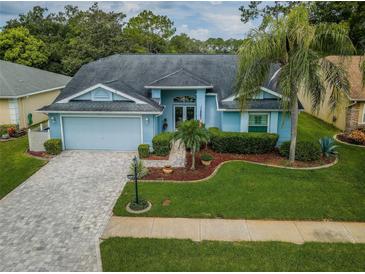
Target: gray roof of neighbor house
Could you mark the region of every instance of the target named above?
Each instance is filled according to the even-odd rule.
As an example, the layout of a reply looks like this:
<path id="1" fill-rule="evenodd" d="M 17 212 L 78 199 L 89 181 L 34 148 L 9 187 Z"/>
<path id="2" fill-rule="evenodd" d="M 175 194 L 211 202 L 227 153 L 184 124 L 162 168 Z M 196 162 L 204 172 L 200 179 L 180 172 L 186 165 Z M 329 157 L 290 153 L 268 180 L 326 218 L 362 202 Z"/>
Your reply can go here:
<path id="1" fill-rule="evenodd" d="M 221 100 L 233 94 L 236 76 L 237 60 L 237 55 L 183 54 L 117 54 L 83 65 L 55 100 L 54 104 L 59 101 L 86 89 L 98 84 L 111 85 L 118 91 L 125 92 L 139 98 L 144 97 L 146 102 L 150 104 L 155 103 L 150 99 L 150 90 L 154 87 L 175 87 L 202 86 L 206 87 L 208 92 L 217 94 L 219 107 L 223 107 Z M 277 85 L 279 66 L 272 65 L 267 81 L 262 85 L 277 92 Z M 47 109 L 52 110 L 52 105 Z M 62 108 L 66 108 L 65 104 Z"/>
<path id="2" fill-rule="evenodd" d="M 59 74 L 46 71 L 31 67 L 10 62 L 6 61 L 0 60 L 0 98 L 16 98 L 26 96 L 30 94 L 51 90 L 57 88 L 61 88 L 65 87 L 67 83 L 71 80 L 71 77 Z"/>

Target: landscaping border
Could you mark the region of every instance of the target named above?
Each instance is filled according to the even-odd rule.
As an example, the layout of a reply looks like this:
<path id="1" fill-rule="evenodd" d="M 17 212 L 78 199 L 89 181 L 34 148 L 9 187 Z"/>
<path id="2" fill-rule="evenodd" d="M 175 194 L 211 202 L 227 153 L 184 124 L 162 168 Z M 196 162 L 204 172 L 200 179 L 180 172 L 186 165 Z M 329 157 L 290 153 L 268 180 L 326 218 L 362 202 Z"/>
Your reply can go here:
<path id="1" fill-rule="evenodd" d="M 335 140 L 336 141 L 342 144 L 349 145 L 354 147 L 365 148 L 365 145 L 361 145 L 353 144 L 342 141 L 337 138 L 338 135 L 342 133 L 337 133 L 339 134 L 335 134 L 333 137 Z"/>
<path id="2" fill-rule="evenodd" d="M 315 167 L 299 167 L 301 168 L 294 167 L 290 167 L 274 165 L 260 163 L 251 161 L 243 160 L 231 160 L 225 161 L 219 164 L 210 175 L 204 178 L 196 180 L 183 181 L 181 180 L 163 180 L 159 179 L 155 180 L 139 180 L 139 182 L 148 183 L 166 182 L 167 183 L 197 183 L 208 180 L 215 176 L 220 168 L 225 164 L 227 163 L 234 162 L 242 162 L 264 166 L 278 168 L 296 170 L 315 170 L 327 168 L 331 167 L 337 164 L 338 162 L 338 158 L 337 155 L 334 162 L 328 164 Z"/>

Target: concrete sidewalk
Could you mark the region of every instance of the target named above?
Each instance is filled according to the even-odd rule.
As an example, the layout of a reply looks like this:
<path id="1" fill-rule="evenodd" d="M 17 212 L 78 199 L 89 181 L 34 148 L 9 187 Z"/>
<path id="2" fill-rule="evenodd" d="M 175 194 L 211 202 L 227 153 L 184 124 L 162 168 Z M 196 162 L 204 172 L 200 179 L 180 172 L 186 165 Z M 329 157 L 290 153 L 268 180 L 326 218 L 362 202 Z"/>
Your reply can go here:
<path id="1" fill-rule="evenodd" d="M 142 217 L 121 217 L 113 216 L 110 220 L 101 238 L 105 239 L 111 237 L 159 238 L 190 239 L 196 241 L 208 240 L 225 241 L 281 241 L 299 244 L 306 242 L 338 242 L 365 243 L 365 223 L 345 222 L 298 221 L 280 221 L 258 220 L 239 220 L 217 219 L 164 218 Z"/>

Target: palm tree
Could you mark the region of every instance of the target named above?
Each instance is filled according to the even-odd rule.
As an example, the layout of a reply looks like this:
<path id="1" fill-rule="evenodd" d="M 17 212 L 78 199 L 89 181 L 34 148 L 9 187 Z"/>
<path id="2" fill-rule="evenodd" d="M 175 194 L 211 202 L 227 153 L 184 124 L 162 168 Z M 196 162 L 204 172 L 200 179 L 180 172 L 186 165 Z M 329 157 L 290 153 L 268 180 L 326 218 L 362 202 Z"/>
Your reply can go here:
<path id="1" fill-rule="evenodd" d="M 195 168 L 195 155 L 200 149 L 202 144 L 207 144 L 210 138 L 208 130 L 199 121 L 195 120 L 187 120 L 179 125 L 178 130 L 174 133 L 173 140 L 180 140 L 184 144 L 186 148 L 190 149 L 192 154 L 192 162 L 191 169 L 194 170 Z"/>
<path id="2" fill-rule="evenodd" d="M 244 109 L 248 101 L 260 92 L 260 87 L 267 77 L 272 64 L 281 64 L 278 86 L 282 94 L 282 105 L 285 112 L 289 111 L 291 115 L 291 139 L 289 161 L 293 162 L 295 158 L 295 151 L 297 136 L 298 112 L 298 92 L 303 89 L 305 95 L 310 97 L 313 110 L 318 111 L 324 100 L 326 86 L 330 92 L 330 98 L 329 103 L 332 110 L 336 108 L 342 92 L 348 93 L 350 89 L 345 70 L 340 65 L 336 65 L 324 57 L 331 55 L 346 55 L 355 53 L 355 49 L 348 35 L 348 28 L 342 24 L 322 24 L 313 25 L 309 23 L 309 14 L 306 6 L 302 5 L 291 10 L 289 14 L 278 19 L 270 19 L 267 27 L 263 30 L 255 30 L 251 32 L 238 51 L 239 60 L 236 93 L 242 109 Z"/>

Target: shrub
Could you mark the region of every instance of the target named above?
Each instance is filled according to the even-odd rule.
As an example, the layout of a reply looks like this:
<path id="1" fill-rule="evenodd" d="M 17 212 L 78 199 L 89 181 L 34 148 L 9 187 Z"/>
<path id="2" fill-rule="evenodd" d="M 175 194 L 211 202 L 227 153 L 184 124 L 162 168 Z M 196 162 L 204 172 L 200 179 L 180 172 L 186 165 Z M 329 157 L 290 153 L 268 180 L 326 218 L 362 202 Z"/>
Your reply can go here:
<path id="1" fill-rule="evenodd" d="M 153 150 L 156 155 L 163 156 L 168 155 L 170 151 L 171 147 L 171 141 L 173 137 L 173 133 L 168 132 L 164 132 L 154 136 L 154 137 L 152 141 Z"/>
<path id="2" fill-rule="evenodd" d="M 148 174 L 148 169 L 144 166 L 143 162 L 139 160 L 137 164 L 137 177 L 138 179 L 142 178 Z M 133 160 L 130 166 L 130 175 L 131 173 L 134 177 L 135 168 L 135 164 Z"/>
<path id="3" fill-rule="evenodd" d="M 334 145 L 334 141 L 333 138 L 329 137 L 324 137 L 319 140 L 321 152 L 323 156 L 328 157 L 329 157 L 332 155 L 336 155 L 337 153 L 336 149 L 337 147 L 338 146 Z"/>
<path id="4" fill-rule="evenodd" d="M 227 153 L 250 154 L 261 154 L 265 153 L 270 152 L 274 149 L 278 139 L 278 135 L 269 133 L 252 133 L 230 132 L 223 132 L 216 128 L 210 128 L 211 141 L 211 145 L 213 150 L 221 153 Z"/>
<path id="5" fill-rule="evenodd" d="M 349 138 L 354 141 L 353 142 L 353 143 L 363 145 L 365 145 L 365 132 L 362 132 L 364 131 L 357 129 L 359 130 L 354 130 L 349 134 Z"/>
<path id="6" fill-rule="evenodd" d="M 298 141 L 296 145 L 296 148 L 295 159 L 301 161 L 311 161 L 318 160 L 320 159 L 321 151 L 320 146 L 318 143 L 307 141 Z M 289 156 L 290 145 L 290 141 L 281 144 L 279 151 L 280 155 L 281 155 L 288 158 Z"/>
<path id="7" fill-rule="evenodd" d="M 61 153 L 62 149 L 62 143 L 61 139 L 50 139 L 45 142 L 44 141 L 44 146 L 47 153 L 53 155 L 57 155 Z"/>
<path id="8" fill-rule="evenodd" d="M 13 127 L 9 127 L 8 129 L 7 127 L 7 132 L 10 137 L 15 137 L 16 130 L 17 129 Z"/>
<path id="9" fill-rule="evenodd" d="M 149 155 L 150 150 L 150 146 L 147 144 L 140 144 L 138 147 L 139 158 L 147 158 Z"/>
<path id="10" fill-rule="evenodd" d="M 213 160 L 213 156 L 209 154 L 205 153 L 201 155 L 200 158 L 202 161 L 212 161 Z"/>

